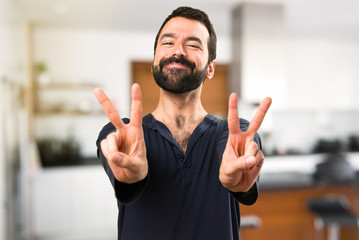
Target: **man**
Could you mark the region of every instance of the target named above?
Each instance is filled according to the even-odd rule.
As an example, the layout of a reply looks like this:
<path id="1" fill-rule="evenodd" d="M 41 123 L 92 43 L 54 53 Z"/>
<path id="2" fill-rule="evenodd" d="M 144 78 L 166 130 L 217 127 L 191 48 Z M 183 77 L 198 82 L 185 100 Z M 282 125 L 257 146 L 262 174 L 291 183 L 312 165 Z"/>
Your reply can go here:
<path id="1" fill-rule="evenodd" d="M 213 78 L 215 68 L 216 46 L 216 35 L 207 15 L 200 10 L 187 7 L 180 7 L 172 12 L 163 23 L 156 37 L 152 70 L 156 82 L 160 87 L 160 98 L 157 108 L 150 114 L 142 118 L 142 108 L 140 88 L 136 83 L 132 87 L 131 118 L 122 120 L 114 107 L 102 90 L 96 89 L 95 94 L 111 122 L 103 128 L 97 141 L 99 158 L 109 177 L 114 188 L 119 207 L 118 228 L 118 239 L 141 240 L 145 239 L 158 240 L 187 240 L 191 239 L 208 240 L 239 239 L 240 214 L 238 202 L 249 205 L 256 201 L 258 194 L 256 182 L 264 159 L 259 138 L 256 134 L 271 103 L 271 99 L 267 98 L 263 101 L 251 123 L 238 118 L 237 105 L 237 96 L 233 93 L 229 99 L 229 107 L 228 120 L 220 120 L 207 113 L 201 103 L 200 97 L 204 80 Z"/>

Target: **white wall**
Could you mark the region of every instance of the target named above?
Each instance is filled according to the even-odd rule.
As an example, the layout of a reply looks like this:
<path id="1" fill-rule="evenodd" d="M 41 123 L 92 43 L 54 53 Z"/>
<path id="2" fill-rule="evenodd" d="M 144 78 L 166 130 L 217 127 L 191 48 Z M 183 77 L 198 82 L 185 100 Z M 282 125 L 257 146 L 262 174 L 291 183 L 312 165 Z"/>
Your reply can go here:
<path id="1" fill-rule="evenodd" d="M 231 80 L 232 86 L 236 86 L 236 90 L 241 93 L 241 102 L 248 103 L 257 103 L 267 96 L 271 96 L 276 102 L 275 108 L 281 107 L 286 100 L 287 89 L 286 85 L 285 66 L 285 45 L 286 47 L 284 28 L 284 10 L 282 5 L 247 3 L 238 6 L 233 12 L 233 48 L 235 52 L 233 58 L 235 67 L 233 69 Z"/>
<path id="2" fill-rule="evenodd" d="M 297 2 L 286 2 L 283 7 L 274 5 L 245 4 L 233 11 L 233 21 L 234 51 L 233 58 L 237 74 L 241 75 L 241 85 L 232 84 L 242 92 L 240 115 L 248 118 L 255 109 L 247 103 L 258 102 L 267 95 L 273 98 L 272 106 L 261 130 L 265 142 L 265 146 L 269 152 L 276 149 L 283 153 L 289 151 L 310 152 L 319 138 L 336 138 L 345 142 L 350 134 L 359 134 L 358 120 L 359 106 L 359 97 L 357 93 L 359 85 L 359 27 L 353 32 L 350 27 L 343 26 L 323 27 L 315 21 L 308 29 L 301 24 L 306 21 L 305 14 L 306 8 Z M 327 21 L 328 16 L 324 14 Z"/>
<path id="3" fill-rule="evenodd" d="M 1 97 L 0 108 L 0 239 L 13 239 L 15 228 L 15 214 L 13 210 L 18 207 L 14 198 L 15 188 L 15 184 L 13 176 L 15 163 L 18 158 L 18 146 L 19 142 L 17 129 L 18 129 L 17 115 L 20 107 L 20 86 L 23 86 L 24 80 L 24 65 L 25 48 L 24 25 L 21 18 L 12 4 L 12 1 L 6 0 L 0 2 L 0 93 Z"/>
<path id="4" fill-rule="evenodd" d="M 273 111 L 273 141 L 277 148 L 282 150 L 289 149 L 303 151 L 310 151 L 317 138 L 338 139 L 346 143 L 350 134 L 359 135 L 359 97 L 357 93 L 359 86 L 359 71 L 358 67 L 359 59 L 359 38 L 347 36 L 334 31 L 330 34 L 326 34 L 320 31 L 316 32 L 307 32 L 288 26 L 287 33 L 287 62 L 288 96 L 285 108 Z"/>
<path id="5" fill-rule="evenodd" d="M 358 65 L 359 61 L 359 39 L 342 39 L 338 37 L 299 35 L 289 36 L 288 43 L 288 71 L 290 98 L 289 104 L 293 107 L 321 110 L 340 109 L 358 109 L 359 105 L 357 90 L 359 75 Z"/>
<path id="6" fill-rule="evenodd" d="M 359 128 L 357 122 L 359 122 L 359 96 L 356 92 L 359 88 L 359 71 L 358 67 L 359 59 L 359 27 L 356 32 L 346 31 L 344 27 L 328 29 L 316 26 L 311 29 L 303 29 L 294 24 L 290 14 L 295 10 L 290 8 L 285 20 L 286 48 L 286 73 L 288 93 L 285 106 L 281 109 L 272 111 L 273 119 L 273 142 L 277 148 L 282 150 L 289 149 L 303 151 L 310 151 L 318 138 L 338 139 L 346 143 L 350 134 L 359 135 Z"/>

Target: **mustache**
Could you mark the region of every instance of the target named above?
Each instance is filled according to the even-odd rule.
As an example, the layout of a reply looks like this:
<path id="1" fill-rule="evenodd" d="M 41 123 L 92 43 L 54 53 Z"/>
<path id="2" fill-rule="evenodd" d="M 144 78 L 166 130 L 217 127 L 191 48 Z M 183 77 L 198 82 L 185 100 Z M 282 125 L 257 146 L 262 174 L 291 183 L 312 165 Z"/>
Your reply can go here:
<path id="1" fill-rule="evenodd" d="M 183 57 L 179 58 L 175 57 L 168 57 L 170 58 L 161 59 L 159 63 L 160 69 L 162 72 L 163 67 L 171 63 L 179 63 L 190 68 L 192 71 L 194 70 L 196 66 L 194 62 L 191 61 L 186 59 Z"/>

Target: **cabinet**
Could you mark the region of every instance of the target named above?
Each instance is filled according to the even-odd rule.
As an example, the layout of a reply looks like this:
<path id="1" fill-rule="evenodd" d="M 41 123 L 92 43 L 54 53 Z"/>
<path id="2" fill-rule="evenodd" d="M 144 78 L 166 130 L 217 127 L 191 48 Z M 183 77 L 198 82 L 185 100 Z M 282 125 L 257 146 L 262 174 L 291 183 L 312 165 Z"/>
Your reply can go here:
<path id="1" fill-rule="evenodd" d="M 55 166 L 87 164 L 98 164 L 96 157 L 96 148 L 95 143 L 98 133 L 104 124 L 108 121 L 100 105 L 93 94 L 93 89 L 100 86 L 92 83 L 49 83 L 47 84 L 39 84 L 36 88 L 35 95 L 35 135 L 39 149 L 41 161 L 43 166 Z"/>
<path id="2" fill-rule="evenodd" d="M 85 115 L 104 114 L 101 108 L 94 97 L 93 92 L 94 89 L 99 86 L 95 84 L 89 83 L 74 84 L 70 83 L 49 83 L 51 84 L 41 85 L 37 87 L 36 96 L 36 106 L 35 110 L 37 115 L 57 115 L 61 114 L 68 115 Z"/>
<path id="3" fill-rule="evenodd" d="M 111 184 L 101 166 L 82 166 L 80 167 L 61 167 L 44 169 L 38 172 L 35 177 L 33 183 L 33 226 L 36 239 L 89 240 L 101 239 L 104 240 L 116 239 L 117 233 L 117 227 L 116 223 L 118 210 L 116 201 Z"/>
<path id="4" fill-rule="evenodd" d="M 337 185 L 335 186 L 317 186 L 289 189 L 283 189 L 261 190 L 257 203 L 252 206 L 241 206 L 241 215 L 256 215 L 261 219 L 262 224 L 259 228 L 253 229 L 250 228 L 241 230 L 243 239 L 258 239 L 265 240 L 280 239 L 303 240 L 315 240 L 314 216 L 306 207 L 306 201 L 311 197 L 321 196 L 329 194 L 339 194 L 347 197 L 353 210 L 359 214 L 359 200 L 356 187 L 349 185 Z M 342 228 L 340 239 L 346 240 L 357 239 L 357 228 L 354 227 Z"/>

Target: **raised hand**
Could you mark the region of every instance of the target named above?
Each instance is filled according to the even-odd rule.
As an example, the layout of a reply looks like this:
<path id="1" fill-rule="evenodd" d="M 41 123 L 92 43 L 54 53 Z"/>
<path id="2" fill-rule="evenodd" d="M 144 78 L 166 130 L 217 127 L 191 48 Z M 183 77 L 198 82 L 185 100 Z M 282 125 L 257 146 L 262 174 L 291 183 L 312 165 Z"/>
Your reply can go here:
<path id="1" fill-rule="evenodd" d="M 132 89 L 131 119 L 129 124 L 124 124 L 117 111 L 109 99 L 101 89 L 95 89 L 94 93 L 110 121 L 115 127 L 117 131 L 108 135 L 105 139 L 101 141 L 101 149 L 104 155 L 107 159 L 110 167 L 116 179 L 121 182 L 126 183 L 132 183 L 137 182 L 145 178 L 148 172 L 148 164 L 146 156 L 146 149 L 143 135 L 142 124 L 142 111 L 141 92 L 138 84 L 133 84 Z"/>
<path id="2" fill-rule="evenodd" d="M 258 108 L 246 132 L 242 132 L 239 125 L 239 120 L 237 106 L 237 94 L 232 93 L 229 99 L 228 124 L 229 134 L 227 144 L 223 154 L 220 169 L 219 179 L 224 187 L 233 192 L 247 192 L 254 183 L 259 175 L 264 159 L 262 151 L 258 149 L 257 143 L 252 140 L 261 125 L 266 113 L 270 106 L 272 101 L 269 97 L 264 99 Z"/>

